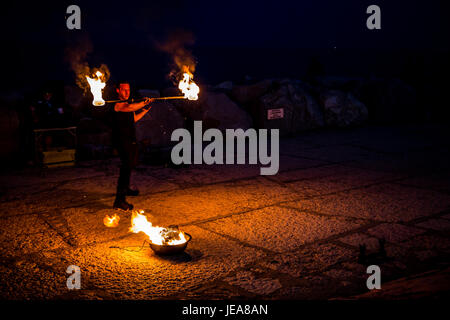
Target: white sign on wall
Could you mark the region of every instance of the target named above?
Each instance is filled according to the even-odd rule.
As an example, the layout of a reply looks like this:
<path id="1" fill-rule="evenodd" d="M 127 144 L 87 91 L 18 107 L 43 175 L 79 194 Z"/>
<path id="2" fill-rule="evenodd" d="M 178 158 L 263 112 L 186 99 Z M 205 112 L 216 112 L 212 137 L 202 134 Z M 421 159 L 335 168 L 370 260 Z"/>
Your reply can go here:
<path id="1" fill-rule="evenodd" d="M 268 109 L 268 114 L 267 116 L 268 120 L 276 119 L 280 119 L 284 117 L 284 108 L 279 108 L 277 109 Z"/>

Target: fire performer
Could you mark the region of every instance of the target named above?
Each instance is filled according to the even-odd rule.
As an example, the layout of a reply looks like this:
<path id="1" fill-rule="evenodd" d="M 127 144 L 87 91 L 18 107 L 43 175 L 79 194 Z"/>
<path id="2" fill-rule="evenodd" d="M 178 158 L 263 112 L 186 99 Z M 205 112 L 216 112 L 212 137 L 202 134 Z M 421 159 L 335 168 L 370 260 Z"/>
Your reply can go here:
<path id="1" fill-rule="evenodd" d="M 126 201 L 126 196 L 137 196 L 140 192 L 136 189 L 130 189 L 131 170 L 137 165 L 138 157 L 138 151 L 135 127 L 134 123 L 140 120 L 152 107 L 144 108 L 155 100 L 151 98 L 145 98 L 144 101 L 136 103 L 129 103 L 125 102 L 115 103 L 114 107 L 112 111 L 113 115 L 113 142 L 118 151 L 121 162 L 120 167 L 120 173 L 118 181 L 116 197 L 113 205 L 113 209 L 132 210 L 134 206 Z M 130 84 L 126 81 L 122 81 L 117 84 L 116 90 L 120 100 L 128 100 L 130 96 Z M 135 112 L 141 110 L 140 114 Z"/>

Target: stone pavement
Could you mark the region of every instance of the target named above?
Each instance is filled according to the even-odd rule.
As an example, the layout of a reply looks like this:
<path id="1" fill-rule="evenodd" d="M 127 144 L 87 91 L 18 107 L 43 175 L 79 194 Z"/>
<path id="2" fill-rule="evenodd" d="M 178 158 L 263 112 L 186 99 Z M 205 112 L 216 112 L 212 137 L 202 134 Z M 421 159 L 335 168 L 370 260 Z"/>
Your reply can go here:
<path id="1" fill-rule="evenodd" d="M 120 212 L 121 219 L 118 228 L 105 228 L 102 217 L 113 214 L 112 206 L 118 172 L 116 159 L 80 164 L 76 167 L 43 170 L 33 169 L 2 173 L 0 177 L 0 241 L 2 249 L 0 259 L 0 298 L 5 299 L 208 299 L 322 299 L 352 297 L 367 294 L 365 266 L 358 263 L 359 245 L 366 244 L 369 253 L 378 250 L 378 239 L 385 238 L 388 258 L 378 262 L 382 273 L 382 287 L 392 281 L 426 272 L 444 274 L 448 288 L 450 245 L 450 130 L 432 125 L 424 126 L 370 127 L 304 133 L 293 138 L 283 139 L 280 144 L 280 172 L 274 176 L 259 176 L 259 165 L 193 165 L 183 168 L 171 168 L 160 166 L 140 166 L 134 175 L 134 183 L 141 191 L 141 195 L 130 199 L 137 209 L 143 209 L 154 224 L 164 226 L 175 224 L 194 237 L 183 255 L 165 258 L 156 256 L 148 246 L 141 247 L 146 235 L 129 233 L 131 213 Z M 81 290 L 68 290 L 66 269 L 70 264 L 81 267 Z M 437 295 L 431 285 L 424 296 Z"/>

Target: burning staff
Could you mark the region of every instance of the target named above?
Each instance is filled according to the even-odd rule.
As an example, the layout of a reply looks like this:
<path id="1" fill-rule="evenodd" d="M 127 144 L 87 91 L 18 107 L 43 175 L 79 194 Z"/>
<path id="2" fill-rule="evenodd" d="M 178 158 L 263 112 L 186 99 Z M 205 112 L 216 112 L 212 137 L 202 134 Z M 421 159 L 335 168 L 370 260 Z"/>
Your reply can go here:
<path id="1" fill-rule="evenodd" d="M 104 101 L 107 103 L 117 103 L 121 102 L 134 103 L 143 101 L 146 99 L 142 98 L 144 99 L 139 99 L 117 100 L 110 100 Z M 187 99 L 183 96 L 174 96 L 170 97 L 165 97 L 151 98 L 154 100 L 163 100 L 182 99 Z"/>

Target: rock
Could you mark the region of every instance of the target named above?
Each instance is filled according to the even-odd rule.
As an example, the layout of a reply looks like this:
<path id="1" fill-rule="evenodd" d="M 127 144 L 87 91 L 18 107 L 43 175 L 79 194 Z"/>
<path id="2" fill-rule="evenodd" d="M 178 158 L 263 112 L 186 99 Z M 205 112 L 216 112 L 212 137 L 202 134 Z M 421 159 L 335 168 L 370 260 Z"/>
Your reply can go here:
<path id="1" fill-rule="evenodd" d="M 72 109 L 77 110 L 81 108 L 82 108 L 85 98 L 84 100 L 83 94 L 83 90 L 76 86 L 69 85 L 65 85 L 67 86 L 64 86 L 64 94 L 65 104 L 71 107 Z"/>
<path id="2" fill-rule="evenodd" d="M 225 81 L 215 86 L 214 89 L 218 90 L 231 91 L 233 88 L 233 82 L 231 81 Z"/>
<path id="3" fill-rule="evenodd" d="M 160 97 L 160 94 L 158 90 L 143 89 L 139 89 L 141 90 L 138 90 L 138 94 L 142 97 L 146 97 L 153 98 Z"/>
<path id="4" fill-rule="evenodd" d="M 224 93 L 206 93 L 206 99 L 202 103 L 202 118 L 205 128 L 209 128 L 214 127 L 222 130 L 229 129 L 234 129 L 241 128 L 245 130 L 252 127 L 252 120 L 249 114 L 235 103 Z"/>
<path id="5" fill-rule="evenodd" d="M 252 119 L 246 111 L 230 99 L 225 93 L 217 92 L 209 92 L 203 88 L 200 92 L 199 99 L 194 101 L 190 100 L 172 100 L 171 102 L 181 114 L 185 120 L 190 122 L 187 128 L 191 128 L 192 121 L 199 120 L 203 121 L 203 128 L 217 128 L 222 130 L 227 129 L 234 129 L 239 128 L 246 129 L 252 126 Z"/>
<path id="6" fill-rule="evenodd" d="M 251 110 L 258 127 L 267 128 L 279 128 L 281 135 L 291 134 L 302 131 L 318 128 L 324 126 L 324 121 L 321 109 L 314 98 L 309 93 L 308 88 L 299 81 L 283 80 L 274 82 L 273 89 L 259 99 L 259 103 Z M 270 109 L 283 109 L 283 118 L 268 120 L 268 113 Z"/>
<path id="7" fill-rule="evenodd" d="M 337 90 L 324 90 L 320 96 L 320 101 L 324 114 L 325 123 L 330 126 L 344 127 L 361 124 L 368 119 L 368 111 L 365 105 L 354 97 L 352 93 L 347 93 Z"/>
<path id="8" fill-rule="evenodd" d="M 231 92 L 231 96 L 235 101 L 241 105 L 245 105 L 256 101 L 263 95 L 268 91 L 272 84 L 272 80 L 264 80 L 257 83 L 250 85 L 244 85 L 234 86 Z"/>
<path id="9" fill-rule="evenodd" d="M 179 89 L 174 87 L 170 87 L 162 90 L 162 95 L 160 95 L 164 97 L 171 96 L 181 96 L 183 95 Z M 200 92 L 201 94 L 202 90 Z M 199 88 L 201 89 L 202 89 L 203 88 Z"/>
<path id="10" fill-rule="evenodd" d="M 355 77 L 333 76 L 319 76 L 314 78 L 314 83 L 319 86 L 329 89 L 333 89 L 352 92 L 359 89 L 363 85 L 364 79 L 359 77 Z"/>
<path id="11" fill-rule="evenodd" d="M 185 121 L 183 117 L 172 104 L 166 101 L 158 101 L 153 104 L 151 109 L 140 121 L 136 123 L 136 130 L 137 140 L 147 146 L 152 146 L 159 147 L 172 145 L 171 136 L 172 132 L 176 129 L 185 127 Z"/>

